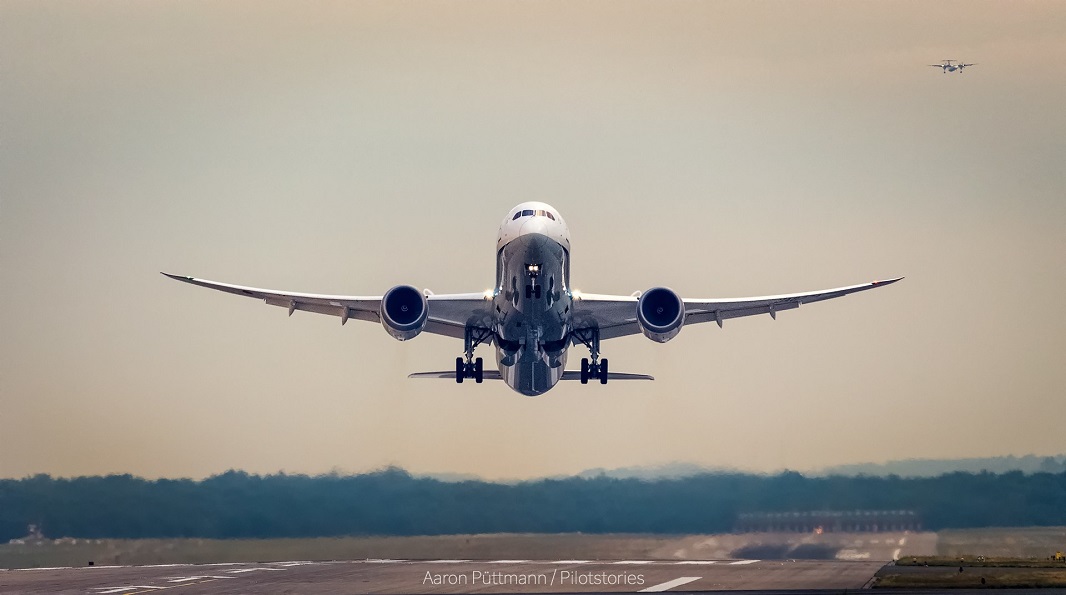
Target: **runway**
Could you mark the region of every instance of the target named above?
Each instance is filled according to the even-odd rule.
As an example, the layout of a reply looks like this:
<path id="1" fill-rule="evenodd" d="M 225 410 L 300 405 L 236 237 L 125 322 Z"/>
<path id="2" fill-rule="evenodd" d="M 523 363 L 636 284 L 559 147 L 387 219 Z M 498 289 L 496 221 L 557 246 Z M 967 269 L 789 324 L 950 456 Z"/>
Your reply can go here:
<path id="1" fill-rule="evenodd" d="M 680 561 L 621 560 L 613 561 L 563 560 L 499 560 L 481 561 L 459 560 L 362 560 L 327 562 L 294 561 L 253 564 L 164 565 L 123 567 L 105 566 L 0 571 L 0 594 L 127 595 L 172 591 L 177 595 L 202 595 L 228 593 L 298 594 L 352 593 L 403 594 L 514 593 L 618 593 L 657 592 L 825 590 L 861 589 L 884 564 L 870 561 L 808 560 L 789 561 L 733 560 Z"/>

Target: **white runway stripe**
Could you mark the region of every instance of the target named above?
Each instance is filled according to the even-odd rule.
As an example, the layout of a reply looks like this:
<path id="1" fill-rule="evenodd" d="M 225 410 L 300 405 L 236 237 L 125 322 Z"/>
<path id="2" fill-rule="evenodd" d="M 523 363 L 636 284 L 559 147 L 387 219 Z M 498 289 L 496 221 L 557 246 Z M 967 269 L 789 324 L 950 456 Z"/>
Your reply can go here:
<path id="1" fill-rule="evenodd" d="M 14 570 L 27 571 L 39 571 L 58 570 L 62 570 L 71 569 L 74 567 L 39 567 L 35 568 L 30 568 L 16 569 Z"/>
<path id="2" fill-rule="evenodd" d="M 402 559 L 368 559 L 364 561 L 367 563 L 378 563 L 382 564 L 393 563 L 401 563 L 407 561 Z"/>
<path id="3" fill-rule="evenodd" d="M 471 562 L 471 560 L 449 559 L 445 559 L 441 560 L 432 560 L 426 561 L 426 563 L 439 564 L 445 564 L 466 563 Z"/>
<path id="4" fill-rule="evenodd" d="M 559 560 L 551 563 L 555 564 L 587 564 L 591 562 L 587 560 Z"/>
<path id="5" fill-rule="evenodd" d="M 643 589 L 637 592 L 662 592 L 672 588 L 692 582 L 700 579 L 702 577 L 680 577 L 680 578 L 669 581 Z"/>
<path id="6" fill-rule="evenodd" d="M 531 560 L 494 560 L 492 561 L 486 561 L 486 563 L 491 564 L 514 564 L 529 563 Z"/>
<path id="7" fill-rule="evenodd" d="M 716 564 L 718 561 L 702 560 L 688 560 L 684 561 L 679 561 L 674 564 L 680 565 L 709 565 Z"/>
<path id="8" fill-rule="evenodd" d="M 620 565 L 636 565 L 651 564 L 653 561 L 633 560 L 625 560 L 623 561 L 619 561 L 613 562 L 613 564 Z"/>
<path id="9" fill-rule="evenodd" d="M 740 560 L 738 561 L 730 562 L 729 565 L 744 565 L 756 563 L 760 561 L 761 560 Z"/>
<path id="10" fill-rule="evenodd" d="M 285 569 L 268 567 L 262 566 L 264 567 L 258 567 L 239 569 L 231 570 L 226 572 L 232 574 L 245 573 L 257 571 L 282 571 Z"/>

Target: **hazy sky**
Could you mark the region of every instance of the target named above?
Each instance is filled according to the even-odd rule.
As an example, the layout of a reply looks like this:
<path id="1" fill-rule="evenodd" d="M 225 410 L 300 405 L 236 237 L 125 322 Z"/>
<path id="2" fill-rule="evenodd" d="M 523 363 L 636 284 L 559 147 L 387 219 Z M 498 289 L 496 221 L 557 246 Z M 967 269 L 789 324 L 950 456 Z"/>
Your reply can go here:
<path id="1" fill-rule="evenodd" d="M 677 461 L 764 471 L 907 458 L 1066 453 L 1066 17 L 1063 2 L 379 2 L 3 2 L 0 15 L 0 477 L 127 472 L 147 476 L 203 476 L 233 468 L 259 472 L 357 472 L 395 463 L 416 472 L 460 472 L 508 479 Z M 604 343 L 612 370 L 655 374 L 656 383 L 563 384 L 540 398 L 525 398 L 501 385 L 407 380 L 409 372 L 449 368 L 463 346 L 456 340 L 428 335 L 400 344 L 374 324 L 301 313 L 170 281 L 159 270 L 275 289 L 366 295 L 403 282 L 441 292 L 478 292 L 493 283 L 495 231 L 510 206 L 541 199 L 559 208 L 573 232 L 573 284 L 586 292 L 627 294 L 664 283 L 688 297 L 736 297 L 821 289 L 906 274 L 892 287 L 769 316 L 688 327 L 666 346 L 636 336 Z M 927 67 L 946 57 L 979 63 L 959 76 Z"/>

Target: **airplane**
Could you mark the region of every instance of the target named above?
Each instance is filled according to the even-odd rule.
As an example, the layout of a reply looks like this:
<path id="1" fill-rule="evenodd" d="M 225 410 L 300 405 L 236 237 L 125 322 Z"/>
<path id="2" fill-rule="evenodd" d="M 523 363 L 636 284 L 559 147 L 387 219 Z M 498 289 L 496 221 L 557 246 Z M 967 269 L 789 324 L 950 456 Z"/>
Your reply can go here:
<path id="1" fill-rule="evenodd" d="M 929 66 L 941 68 L 943 73 L 951 72 L 955 72 L 957 71 L 961 73 L 964 68 L 975 65 L 975 63 L 959 63 L 955 60 L 943 60 L 941 64 L 934 64 Z"/>
<path id="2" fill-rule="evenodd" d="M 343 296 L 278 291 L 221 283 L 197 278 L 161 273 L 172 279 L 233 294 L 264 300 L 265 304 L 287 308 L 290 317 L 297 310 L 340 317 L 342 326 L 350 319 L 381 323 L 387 333 L 399 341 L 410 340 L 425 332 L 464 340 L 464 355 L 456 358 L 454 370 L 410 374 L 409 378 L 448 378 L 460 383 L 469 378 L 480 384 L 484 379 L 501 380 L 518 393 L 528 396 L 543 395 L 562 380 L 597 381 L 604 385 L 610 380 L 654 380 L 651 375 L 610 372 L 608 359 L 601 357 L 601 341 L 639 334 L 661 344 L 673 339 L 685 325 L 715 321 L 721 328 L 724 320 L 767 313 L 776 320 L 777 313 L 811 303 L 897 283 L 902 277 L 821 291 L 735 299 L 686 299 L 663 285 L 629 295 L 607 295 L 578 292 L 570 283 L 571 235 L 558 210 L 543 202 L 524 202 L 511 209 L 498 230 L 496 248 L 496 284 L 482 293 L 437 294 L 408 285 L 396 285 L 380 296 Z M 586 346 L 591 357 L 582 359 L 580 370 L 565 370 L 569 346 Z M 485 370 L 482 357 L 474 357 L 475 349 L 482 344 L 495 344 L 497 370 Z"/>

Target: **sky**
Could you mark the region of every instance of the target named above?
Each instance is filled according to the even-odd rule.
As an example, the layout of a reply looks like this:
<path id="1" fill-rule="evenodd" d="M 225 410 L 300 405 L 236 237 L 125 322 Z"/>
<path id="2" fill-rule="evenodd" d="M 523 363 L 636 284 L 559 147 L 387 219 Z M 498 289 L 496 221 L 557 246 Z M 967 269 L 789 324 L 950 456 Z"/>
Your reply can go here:
<path id="1" fill-rule="evenodd" d="M 150 477 L 203 477 L 234 468 L 256 473 L 355 473 L 397 464 L 415 473 L 460 473 L 508 480 L 673 462 L 765 472 L 897 459 L 1065 453 L 1066 341 L 1066 4 L 1059 2 L 226 2 L 2 1 L 0 14 L 0 477 L 126 473 Z M 454 339 L 428 335 L 400 344 L 374 324 L 286 310 L 168 280 L 159 271 L 282 290 L 375 296 L 404 283 L 443 293 L 481 291 L 493 284 L 495 232 L 512 205 L 542 200 L 560 210 L 572 233 L 572 285 L 585 292 L 624 294 L 664 284 L 692 298 L 739 297 L 817 290 L 905 275 L 896 285 L 782 313 L 688 327 L 664 346 L 636 335 L 603 343 L 612 370 L 654 374 L 655 383 L 561 384 L 542 397 L 526 398 L 502 385 L 408 380 L 410 372 L 450 368 L 463 347 Z M 960 75 L 929 68 L 945 57 L 978 63 Z"/>

